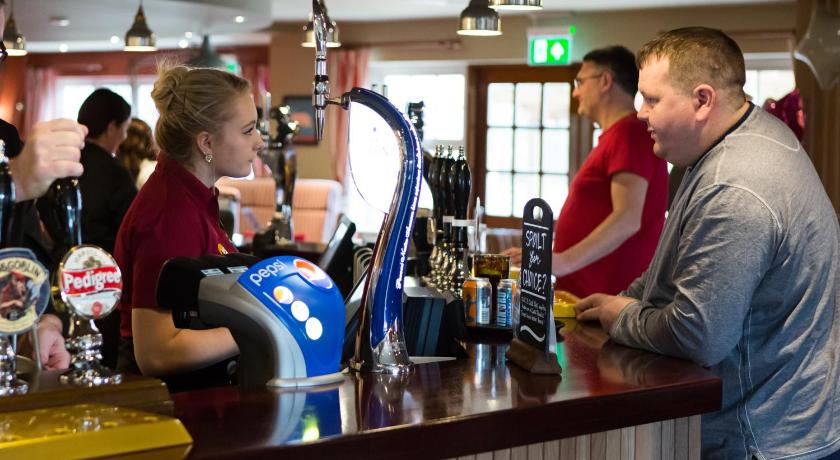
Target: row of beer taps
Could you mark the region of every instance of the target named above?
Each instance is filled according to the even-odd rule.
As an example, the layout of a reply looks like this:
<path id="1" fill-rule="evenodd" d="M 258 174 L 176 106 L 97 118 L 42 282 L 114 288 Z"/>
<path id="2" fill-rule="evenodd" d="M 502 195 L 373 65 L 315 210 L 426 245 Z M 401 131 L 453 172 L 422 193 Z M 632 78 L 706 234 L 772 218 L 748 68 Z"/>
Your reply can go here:
<path id="1" fill-rule="evenodd" d="M 468 228 L 471 222 L 466 218 L 471 189 L 471 177 L 463 146 L 459 147 L 457 155 L 453 151 L 453 146 L 437 145 L 428 167 L 423 171 L 431 190 L 434 204 L 435 242 L 431 252 L 429 261 L 431 268 L 430 273 L 422 278 L 424 284 L 442 291 L 452 292 L 456 297 L 461 298 L 464 280 L 469 277 L 467 258 L 468 254 Z"/>

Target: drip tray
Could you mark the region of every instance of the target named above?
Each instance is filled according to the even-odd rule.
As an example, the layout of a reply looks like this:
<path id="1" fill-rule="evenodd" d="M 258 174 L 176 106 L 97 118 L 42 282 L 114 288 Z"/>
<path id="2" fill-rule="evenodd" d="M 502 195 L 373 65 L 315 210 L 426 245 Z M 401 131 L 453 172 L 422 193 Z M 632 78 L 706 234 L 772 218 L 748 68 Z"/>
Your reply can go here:
<path id="1" fill-rule="evenodd" d="M 454 357 L 449 357 L 427 356 L 411 356 L 410 359 L 414 364 L 424 364 L 440 362 L 451 361 L 457 359 Z"/>

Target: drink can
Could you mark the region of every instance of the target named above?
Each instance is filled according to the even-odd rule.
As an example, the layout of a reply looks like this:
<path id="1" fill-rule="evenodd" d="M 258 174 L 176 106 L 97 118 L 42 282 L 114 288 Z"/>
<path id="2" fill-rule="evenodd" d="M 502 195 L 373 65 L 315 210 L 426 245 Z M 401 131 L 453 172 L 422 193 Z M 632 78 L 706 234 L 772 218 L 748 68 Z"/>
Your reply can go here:
<path id="1" fill-rule="evenodd" d="M 500 327 L 511 327 L 515 309 L 518 317 L 518 281 L 513 279 L 504 279 L 499 281 L 497 289 L 497 306 L 496 325 Z"/>
<path id="2" fill-rule="evenodd" d="M 474 320 L 476 324 L 487 325 L 491 324 L 491 286 L 488 278 L 470 278 L 464 281 L 463 290 L 463 298 L 468 322 Z"/>

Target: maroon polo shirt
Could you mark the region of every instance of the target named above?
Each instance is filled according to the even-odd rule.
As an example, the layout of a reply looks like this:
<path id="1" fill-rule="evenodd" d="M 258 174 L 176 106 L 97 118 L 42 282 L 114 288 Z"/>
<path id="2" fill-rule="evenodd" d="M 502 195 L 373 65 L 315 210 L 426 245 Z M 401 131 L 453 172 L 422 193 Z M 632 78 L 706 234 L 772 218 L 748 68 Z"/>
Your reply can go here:
<path id="1" fill-rule="evenodd" d="M 157 308 L 156 289 L 158 276 L 165 261 L 174 257 L 196 257 L 212 254 L 223 254 L 236 251 L 220 224 L 216 189 L 207 187 L 181 165 L 161 153 L 155 170 L 137 196 L 123 219 L 117 237 L 114 254 L 122 271 L 124 286 L 120 305 L 121 319 L 120 332 L 122 337 L 132 337 L 131 308 Z"/>

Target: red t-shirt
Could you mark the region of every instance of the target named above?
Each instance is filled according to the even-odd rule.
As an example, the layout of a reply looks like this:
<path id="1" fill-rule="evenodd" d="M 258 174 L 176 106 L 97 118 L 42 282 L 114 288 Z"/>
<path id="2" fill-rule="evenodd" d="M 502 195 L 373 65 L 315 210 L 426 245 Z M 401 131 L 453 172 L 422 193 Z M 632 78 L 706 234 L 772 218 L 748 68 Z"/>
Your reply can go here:
<path id="1" fill-rule="evenodd" d="M 131 318 L 131 308 L 157 308 L 156 289 L 159 273 L 165 261 L 177 256 L 194 257 L 211 254 L 224 254 L 236 251 L 220 224 L 216 190 L 207 187 L 181 165 L 161 154 L 155 170 L 138 194 L 122 221 L 115 246 L 115 258 L 122 271 L 124 285 L 120 306 L 121 318 L 120 333 L 122 337 L 132 337 Z"/>
<path id="2" fill-rule="evenodd" d="M 568 197 L 557 219 L 553 252 L 561 252 L 573 246 L 590 234 L 613 211 L 611 195 L 611 177 L 621 171 L 633 173 L 647 180 L 648 186 L 644 205 L 640 230 L 611 253 L 581 269 L 557 280 L 557 288 L 569 291 L 581 297 L 597 292 L 616 294 L 623 290 L 648 267 L 654 253 L 664 224 L 668 193 L 668 175 L 665 161 L 653 155 L 653 142 L 643 122 L 633 113 L 621 119 L 601 134 L 598 145 L 593 149 L 571 183 Z"/>

